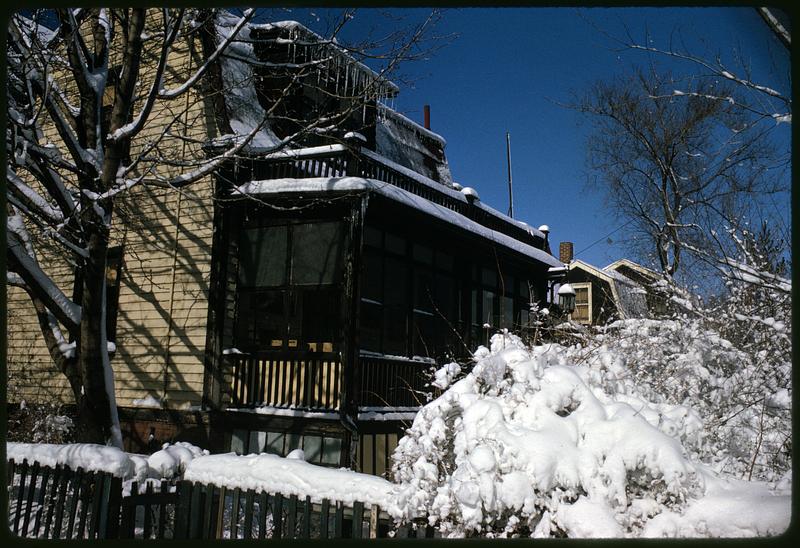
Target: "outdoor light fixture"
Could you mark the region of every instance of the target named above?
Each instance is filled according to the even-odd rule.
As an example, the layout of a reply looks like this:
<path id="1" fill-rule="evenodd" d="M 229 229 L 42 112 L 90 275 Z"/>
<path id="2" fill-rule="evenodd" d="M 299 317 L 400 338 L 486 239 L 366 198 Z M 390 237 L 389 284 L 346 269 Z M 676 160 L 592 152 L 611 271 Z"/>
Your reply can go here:
<path id="1" fill-rule="evenodd" d="M 576 294 L 573 288 L 568 284 L 564 284 L 559 287 L 558 293 L 559 305 L 564 312 L 571 314 L 575 310 Z"/>

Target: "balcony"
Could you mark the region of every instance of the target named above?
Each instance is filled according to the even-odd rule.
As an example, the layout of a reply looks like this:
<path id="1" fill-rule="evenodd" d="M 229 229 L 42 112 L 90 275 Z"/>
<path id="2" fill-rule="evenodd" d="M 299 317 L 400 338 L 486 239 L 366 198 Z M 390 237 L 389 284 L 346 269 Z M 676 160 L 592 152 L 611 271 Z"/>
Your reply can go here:
<path id="1" fill-rule="evenodd" d="M 263 406 L 321 412 L 337 411 L 341 409 L 344 386 L 344 373 L 342 363 L 338 353 L 290 351 L 225 355 L 224 360 L 229 377 L 230 408 L 255 408 Z M 359 374 L 356 385 L 356 407 L 413 407 L 425 404 L 432 363 L 404 358 L 366 354 L 359 358 Z"/>

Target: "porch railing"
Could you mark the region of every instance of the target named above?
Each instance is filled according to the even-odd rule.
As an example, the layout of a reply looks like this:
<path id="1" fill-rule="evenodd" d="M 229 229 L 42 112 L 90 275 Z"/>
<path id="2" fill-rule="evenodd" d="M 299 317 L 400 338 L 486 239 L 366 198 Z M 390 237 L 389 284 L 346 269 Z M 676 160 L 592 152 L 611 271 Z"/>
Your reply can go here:
<path id="1" fill-rule="evenodd" d="M 248 354 L 236 354 L 224 356 L 230 367 L 231 377 L 230 385 L 231 391 L 230 407 L 250 407 L 269 406 L 315 410 L 335 410 L 340 407 L 343 378 L 343 369 L 338 353 L 306 352 L 263 352 Z"/>
<path id="2" fill-rule="evenodd" d="M 426 404 L 426 394 L 430 389 L 429 385 L 431 364 L 427 362 L 384 356 L 361 355 L 360 360 L 360 376 L 358 405 L 366 407 L 412 407 Z"/>
<path id="3" fill-rule="evenodd" d="M 269 406 L 319 411 L 339 410 L 341 403 L 343 368 L 337 353 L 263 353 L 225 355 L 230 373 L 230 408 L 249 408 Z M 357 385 L 357 405 L 367 407 L 411 407 L 423 405 L 426 401 L 431 371 L 431 363 L 406 358 L 375 355 L 363 355 L 359 358 L 360 364 Z"/>

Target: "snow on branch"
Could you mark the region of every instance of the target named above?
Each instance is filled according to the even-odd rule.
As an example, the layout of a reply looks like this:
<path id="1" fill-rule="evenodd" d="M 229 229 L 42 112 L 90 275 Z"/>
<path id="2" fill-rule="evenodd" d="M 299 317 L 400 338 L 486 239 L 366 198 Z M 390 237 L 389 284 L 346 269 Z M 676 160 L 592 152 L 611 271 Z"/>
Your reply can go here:
<path id="1" fill-rule="evenodd" d="M 27 231 L 24 227 L 24 223 L 19 215 L 10 215 L 7 220 L 7 250 L 10 268 L 22 278 L 29 289 L 46 304 L 47 308 L 55 315 L 57 319 L 71 331 L 75 330 L 80 323 L 81 311 L 80 307 L 70 300 L 40 268 L 34 256 L 32 256 L 26 248 L 25 241 Z"/>
<path id="2" fill-rule="evenodd" d="M 255 9 L 249 8 L 243 12 L 243 16 L 226 39 L 222 41 L 215 51 L 207 58 L 197 71 L 178 87 L 171 90 L 161 89 L 158 95 L 160 98 L 171 99 L 178 97 L 192 87 L 216 60 L 229 46 L 234 40 L 240 31 L 255 15 Z"/>

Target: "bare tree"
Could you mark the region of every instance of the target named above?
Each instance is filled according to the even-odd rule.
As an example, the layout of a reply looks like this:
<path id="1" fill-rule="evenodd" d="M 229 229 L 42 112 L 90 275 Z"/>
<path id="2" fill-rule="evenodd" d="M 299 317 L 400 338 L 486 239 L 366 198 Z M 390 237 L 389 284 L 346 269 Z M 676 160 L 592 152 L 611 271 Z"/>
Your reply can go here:
<path id="1" fill-rule="evenodd" d="M 425 55 L 424 39 L 437 14 L 405 32 L 350 48 L 338 44 L 337 35 L 353 14 L 344 10 L 327 37 L 313 36 L 315 56 L 264 63 L 251 55 L 253 39 L 243 36 L 258 13 L 250 8 L 237 15 L 217 10 L 92 8 L 35 11 L 31 16 L 14 15 L 9 23 L 7 46 L 7 283 L 23 289 L 29 296 L 54 365 L 66 376 L 77 405 L 82 439 L 121 445 L 105 323 L 107 252 L 119 198 L 136 187 L 149 186 L 178 190 L 203 180 L 249 148 L 268 154 L 302 141 L 311 135 L 339 136 L 342 122 L 377 96 L 401 61 Z M 231 120 L 220 101 L 223 93 L 246 82 L 225 82 L 219 65 L 223 56 L 245 65 L 250 78 L 256 70 L 282 76 L 281 85 L 271 90 L 267 107 L 251 108 L 249 120 Z M 374 57 L 382 65 L 356 87 L 319 85 L 319 92 L 333 99 L 327 112 L 302 112 L 287 106 L 290 89 L 333 74 L 333 66 Z M 217 140 L 197 140 L 184 124 L 188 98 L 213 102 Z M 191 43 L 198 44 L 202 62 L 186 71 L 174 65 L 175 56 Z M 262 139 L 271 124 L 283 118 L 289 130 L 265 144 Z M 307 45 L 308 37 L 294 33 L 271 41 L 289 47 Z M 71 294 L 54 271 L 54 263 L 72 274 L 66 278 L 74 281 Z M 175 142 L 189 145 L 190 154 L 175 156 Z"/>
<path id="2" fill-rule="evenodd" d="M 632 76 L 609 83 L 599 83 L 573 106 L 590 116 L 594 130 L 588 142 L 589 164 L 601 186 L 606 189 L 610 204 L 624 218 L 630 220 L 633 230 L 648 241 L 652 252 L 665 275 L 670 279 L 677 273 L 687 249 L 705 248 L 724 219 L 745 216 L 755 198 L 780 190 L 781 186 L 769 170 L 776 162 L 776 153 L 767 137 L 768 129 L 755 125 L 745 113 L 730 103 L 716 98 L 728 94 L 727 88 L 712 79 L 700 78 L 677 79 L 668 74 L 640 70 Z"/>

